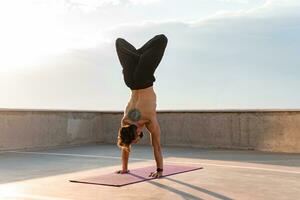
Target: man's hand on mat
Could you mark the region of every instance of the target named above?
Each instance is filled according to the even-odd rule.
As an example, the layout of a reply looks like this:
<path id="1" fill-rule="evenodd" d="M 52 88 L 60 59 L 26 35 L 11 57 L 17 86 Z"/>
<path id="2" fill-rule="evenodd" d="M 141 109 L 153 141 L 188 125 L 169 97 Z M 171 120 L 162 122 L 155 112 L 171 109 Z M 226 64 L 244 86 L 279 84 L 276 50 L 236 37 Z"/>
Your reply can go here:
<path id="1" fill-rule="evenodd" d="M 129 173 L 129 170 L 118 170 L 114 172 L 117 174 L 122 174 Z"/>
<path id="2" fill-rule="evenodd" d="M 154 172 L 151 172 L 149 176 L 150 177 L 158 178 L 162 177 L 162 172 L 156 172 L 158 171 Z"/>

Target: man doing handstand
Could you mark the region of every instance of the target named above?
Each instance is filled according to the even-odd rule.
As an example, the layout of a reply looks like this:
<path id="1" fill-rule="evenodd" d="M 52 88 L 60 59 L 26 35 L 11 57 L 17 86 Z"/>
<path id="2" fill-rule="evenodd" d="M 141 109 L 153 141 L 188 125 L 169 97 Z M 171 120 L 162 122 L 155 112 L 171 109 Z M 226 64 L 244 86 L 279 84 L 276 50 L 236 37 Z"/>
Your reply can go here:
<path id="1" fill-rule="evenodd" d="M 158 178 L 162 176 L 163 168 L 163 160 L 160 139 L 161 132 L 156 113 L 156 95 L 153 88 L 153 83 L 155 80 L 154 73 L 162 58 L 168 41 L 167 37 L 163 33 L 155 36 L 143 45 L 141 48 L 137 49 L 123 38 L 117 38 L 115 44 L 118 57 L 123 69 L 123 75 L 125 83 L 131 90 L 131 97 L 125 109 L 123 117 L 121 121 L 121 126 L 118 133 L 118 145 L 121 149 L 122 153 L 122 170 L 118 170 L 117 173 L 128 173 L 128 161 L 131 148 L 131 144 L 136 143 L 144 136 L 142 130 L 146 125 L 146 127 L 150 134 L 151 142 L 155 159 L 156 160 L 157 170 L 149 175 L 149 176 Z"/>

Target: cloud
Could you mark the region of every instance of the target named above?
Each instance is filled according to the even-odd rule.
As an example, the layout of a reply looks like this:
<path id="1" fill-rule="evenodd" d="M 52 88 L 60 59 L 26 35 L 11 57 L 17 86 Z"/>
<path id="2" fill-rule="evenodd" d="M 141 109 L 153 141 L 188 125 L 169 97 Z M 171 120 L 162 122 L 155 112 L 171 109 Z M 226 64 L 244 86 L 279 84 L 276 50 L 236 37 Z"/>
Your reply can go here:
<path id="1" fill-rule="evenodd" d="M 217 0 L 219 1 L 227 3 L 236 3 L 245 4 L 249 3 L 249 0 Z"/>
<path id="2" fill-rule="evenodd" d="M 81 10 L 85 12 L 88 12 L 95 11 L 99 8 L 107 6 L 117 6 L 132 5 L 134 6 L 139 5 L 143 5 L 143 6 L 159 2 L 161 0 L 64 0 L 65 4 L 65 5 L 68 9 L 72 9 L 76 8 Z"/>
<path id="3" fill-rule="evenodd" d="M 266 5 L 261 6 L 254 9 L 220 13 L 200 19 L 191 21 L 168 20 L 164 21 L 146 21 L 136 24 L 123 24 L 111 27 L 101 33 L 108 42 L 102 44 L 97 47 L 73 52 L 68 57 L 69 68 L 63 72 L 65 75 L 74 73 L 74 68 L 81 69 L 76 63 L 80 63 L 82 67 L 88 67 L 96 77 L 85 77 L 86 82 L 94 80 L 93 84 L 99 85 L 99 93 L 103 95 L 100 101 L 112 109 L 123 109 L 121 102 L 126 102 L 128 97 L 126 91 L 128 90 L 124 84 L 120 64 L 117 57 L 114 44 L 115 38 L 122 37 L 138 48 L 156 34 L 164 33 L 170 39 L 163 59 L 155 74 L 156 78 L 156 90 L 159 97 L 158 109 L 237 108 L 275 107 L 279 108 L 291 106 L 291 101 L 300 108 L 300 96 L 294 94 L 297 90 L 296 84 L 300 73 L 298 55 L 300 43 L 298 35 L 300 34 L 300 23 L 298 11 L 299 7 L 289 6 L 283 6 L 273 1 Z M 88 60 L 90 64 L 79 62 L 78 59 Z M 57 62 L 55 66 L 61 66 Z M 85 84 L 86 90 L 89 84 Z M 80 88 L 84 90 L 84 84 Z M 96 94 L 93 99 L 97 99 Z M 170 102 L 170 98 L 175 100 Z M 287 101 L 288 98 L 293 100 Z"/>
<path id="4" fill-rule="evenodd" d="M 129 2 L 135 5 L 140 5 L 138 4 L 145 5 L 156 3 L 160 1 L 161 0 L 129 0 Z"/>
<path id="5" fill-rule="evenodd" d="M 266 3 L 264 4 L 271 5 L 275 5 L 288 6 L 295 5 L 299 5 L 300 3 L 298 0 L 266 0 Z"/>
<path id="6" fill-rule="evenodd" d="M 186 101 L 190 102 L 189 106 L 194 107 L 200 106 L 202 101 L 211 102 L 210 106 L 237 106 L 254 107 L 258 105 L 265 107 L 272 105 L 272 99 L 276 98 L 275 107 L 288 107 L 285 99 L 289 97 L 300 100 L 300 96 L 295 96 L 297 78 L 296 74 L 300 74 L 298 55 L 300 48 L 300 41 L 298 36 L 300 32 L 299 4 L 291 3 L 283 5 L 283 1 L 272 1 L 254 9 L 218 13 L 198 20 L 188 21 L 147 21 L 137 24 L 124 24 L 108 28 L 106 34 L 111 40 L 112 45 L 110 50 L 114 53 L 113 46 L 114 38 L 123 37 L 137 47 L 141 45 L 156 34 L 165 33 L 169 39 L 168 45 L 164 59 L 156 72 L 158 89 L 161 95 L 176 99 L 177 106 L 186 106 Z M 163 106 L 173 106 L 165 100 Z"/>
<path id="7" fill-rule="evenodd" d="M 122 23 L 101 31 L 98 37 L 105 41 L 95 47 L 74 50 L 47 64 L 43 65 L 43 71 L 31 76 L 31 83 L 26 79 L 18 81 L 24 86 L 28 96 L 31 89 L 35 94 L 40 94 L 40 102 L 46 102 L 51 95 L 53 102 L 71 102 L 75 105 L 90 105 L 84 109 L 123 109 L 128 99 L 128 89 L 124 84 L 120 64 L 117 57 L 114 44 L 116 38 L 123 37 L 138 48 L 156 34 L 164 33 L 168 38 L 168 45 L 163 59 L 155 74 L 156 78 L 155 88 L 158 97 L 158 109 L 245 108 L 278 108 L 299 107 L 300 96 L 297 92 L 299 83 L 298 78 L 300 74 L 298 54 L 300 49 L 299 33 L 300 35 L 299 4 L 294 1 L 268 1 L 261 6 L 247 10 L 229 11 L 224 11 L 196 20 L 166 20 L 162 21 L 148 20 L 141 23 Z M 11 82 L 18 79 L 10 78 Z M 52 88 L 47 91 L 43 88 Z M 34 103 L 31 98 L 28 102 Z M 68 108 L 69 104 L 62 107 Z"/>
<path id="8" fill-rule="evenodd" d="M 100 7 L 107 6 L 114 6 L 119 5 L 121 4 L 121 0 L 64 0 L 66 6 L 70 9 L 74 8 L 78 8 L 84 11 L 91 12 L 89 11 L 93 11 Z"/>

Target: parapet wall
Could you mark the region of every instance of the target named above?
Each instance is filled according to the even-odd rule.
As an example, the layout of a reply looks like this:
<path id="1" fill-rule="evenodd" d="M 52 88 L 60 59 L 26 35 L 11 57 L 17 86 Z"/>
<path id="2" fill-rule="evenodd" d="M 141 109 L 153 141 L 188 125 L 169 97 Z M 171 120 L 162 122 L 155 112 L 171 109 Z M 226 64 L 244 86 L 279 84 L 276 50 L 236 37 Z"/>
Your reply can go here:
<path id="1" fill-rule="evenodd" d="M 242 149 L 250 149 L 263 151 L 300 153 L 300 111 L 296 110 L 201 110 L 199 111 L 158 111 L 158 118 L 161 128 L 161 142 L 163 146 L 177 146 L 190 147 L 213 148 Z M 6 150 L 32 148 L 41 148 L 97 142 L 104 143 L 116 143 L 117 137 L 117 133 L 123 113 L 120 111 L 76 111 L 34 110 L 20 110 L 0 109 L 0 150 Z M 141 144 L 150 144 L 149 134 L 144 134 L 145 138 L 142 139 Z"/>

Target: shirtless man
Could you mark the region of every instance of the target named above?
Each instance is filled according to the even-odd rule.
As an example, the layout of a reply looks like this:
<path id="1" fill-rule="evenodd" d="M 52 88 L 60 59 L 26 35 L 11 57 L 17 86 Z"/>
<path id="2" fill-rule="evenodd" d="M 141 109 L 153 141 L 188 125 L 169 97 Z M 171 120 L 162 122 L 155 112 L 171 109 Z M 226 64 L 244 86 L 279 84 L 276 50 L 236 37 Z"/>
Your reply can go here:
<path id="1" fill-rule="evenodd" d="M 123 69 L 123 75 L 125 83 L 131 90 L 131 97 L 125 109 L 118 135 L 118 145 L 121 149 L 122 153 L 122 170 L 119 170 L 115 173 L 128 173 L 128 161 L 132 143 L 137 143 L 143 136 L 142 128 L 146 127 L 149 132 L 151 137 L 151 143 L 157 167 L 156 171 L 151 173 L 149 176 L 158 178 L 162 176 L 163 168 L 163 160 L 160 142 L 160 128 L 156 114 L 156 95 L 153 88 L 153 83 L 155 80 L 154 73 L 162 58 L 168 41 L 166 36 L 162 34 L 155 36 L 146 43 L 139 49 L 136 48 L 124 39 L 120 38 L 116 39 L 116 48 L 119 59 Z"/>

